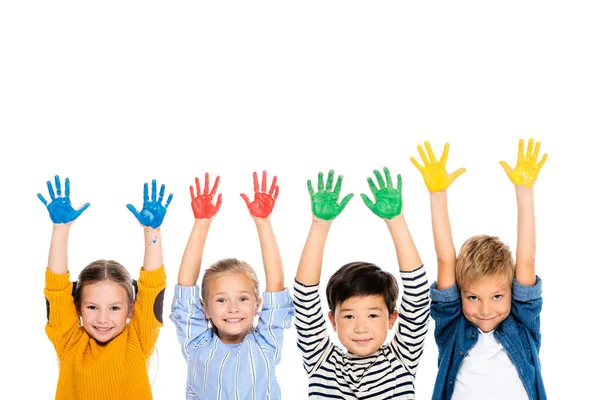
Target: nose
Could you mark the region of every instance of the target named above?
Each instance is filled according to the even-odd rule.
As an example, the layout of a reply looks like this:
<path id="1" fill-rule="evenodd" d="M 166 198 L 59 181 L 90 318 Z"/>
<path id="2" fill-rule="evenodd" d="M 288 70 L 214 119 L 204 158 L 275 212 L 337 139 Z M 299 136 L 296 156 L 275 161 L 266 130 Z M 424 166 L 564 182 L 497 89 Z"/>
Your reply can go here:
<path id="1" fill-rule="evenodd" d="M 356 334 L 360 334 L 367 333 L 369 330 L 368 324 L 366 320 L 361 318 L 357 318 L 354 327 L 354 331 Z"/>
<path id="2" fill-rule="evenodd" d="M 99 323 L 104 323 L 108 321 L 108 312 L 103 310 L 100 310 L 97 315 L 97 319 Z"/>
<path id="3" fill-rule="evenodd" d="M 490 314 L 491 312 L 491 306 L 488 301 L 483 301 L 482 304 L 480 311 L 481 315 L 486 316 Z"/>
<path id="4" fill-rule="evenodd" d="M 229 302 L 229 306 L 228 311 L 230 313 L 236 313 L 240 310 L 239 309 L 238 305 L 234 302 Z"/>

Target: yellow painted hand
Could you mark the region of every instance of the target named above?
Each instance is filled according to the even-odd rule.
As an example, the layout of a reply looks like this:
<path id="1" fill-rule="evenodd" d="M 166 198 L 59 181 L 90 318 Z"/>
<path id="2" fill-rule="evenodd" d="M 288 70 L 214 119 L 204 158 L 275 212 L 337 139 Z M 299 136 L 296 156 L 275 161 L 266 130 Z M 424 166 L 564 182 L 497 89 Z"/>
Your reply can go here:
<path id="1" fill-rule="evenodd" d="M 443 191 L 459 176 L 466 171 L 463 167 L 450 174 L 447 173 L 445 165 L 448 156 L 449 146 L 448 142 L 445 145 L 441 159 L 438 162 L 435 156 L 428 141 L 424 142 L 428 156 L 424 153 L 422 146 L 418 145 L 418 150 L 424 163 L 424 166 L 420 165 L 413 156 L 410 158 L 411 162 L 417 167 L 422 174 L 428 190 L 431 192 Z"/>
<path id="2" fill-rule="evenodd" d="M 530 188 L 532 187 L 539 173 L 547 158 L 547 154 L 544 154 L 539 162 L 537 162 L 540 144 L 540 142 L 536 142 L 535 149 L 533 146 L 534 140 L 530 138 L 528 142 L 527 151 L 528 152 L 524 153 L 524 141 L 522 138 L 519 142 L 517 164 L 513 170 L 505 161 L 499 161 L 510 179 L 515 185 Z"/>

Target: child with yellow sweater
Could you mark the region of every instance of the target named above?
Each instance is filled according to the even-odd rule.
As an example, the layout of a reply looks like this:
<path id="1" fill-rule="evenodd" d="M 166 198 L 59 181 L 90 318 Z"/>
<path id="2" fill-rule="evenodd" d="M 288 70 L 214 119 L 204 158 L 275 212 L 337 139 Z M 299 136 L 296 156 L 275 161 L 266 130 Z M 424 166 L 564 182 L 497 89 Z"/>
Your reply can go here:
<path id="1" fill-rule="evenodd" d="M 163 299 L 166 282 L 163 260 L 160 227 L 172 196 L 162 205 L 164 188 L 162 184 L 159 200 L 156 197 L 156 181 L 152 181 L 152 199 L 148 195 L 148 184 L 144 185 L 144 205 L 139 213 L 131 204 L 126 205 L 144 228 L 145 248 L 144 261 L 137 284 L 132 280 L 128 271 L 119 263 L 109 260 L 98 260 L 91 263 L 82 270 L 76 283 L 70 281 L 67 252 L 69 232 L 73 221 L 88 207 L 89 202 L 76 211 L 71 205 L 69 179 L 65 179 L 65 192 L 63 197 L 60 179 L 55 176 L 56 196 L 52 184 L 48 181 L 50 203 L 39 193 L 38 198 L 45 204 L 54 223 L 47 267 L 45 292 L 48 320 L 46 332 L 56 350 L 60 365 L 56 399 L 89 399 L 93 400 L 124 399 L 153 399 L 147 368 L 147 362 L 152 353 L 162 324 Z"/>

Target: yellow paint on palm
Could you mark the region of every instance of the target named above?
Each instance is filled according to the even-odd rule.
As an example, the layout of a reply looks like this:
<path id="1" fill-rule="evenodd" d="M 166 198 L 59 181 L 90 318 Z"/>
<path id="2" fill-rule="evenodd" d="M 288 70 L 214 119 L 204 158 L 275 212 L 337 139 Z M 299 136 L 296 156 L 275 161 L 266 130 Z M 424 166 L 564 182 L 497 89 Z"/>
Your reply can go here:
<path id="1" fill-rule="evenodd" d="M 449 149 L 449 143 L 445 144 L 442 156 L 439 162 L 436 158 L 428 141 L 423 142 L 428 155 L 425 154 L 421 145 L 418 145 L 417 149 L 423 161 L 424 165 L 419 164 L 413 156 L 409 159 L 422 174 L 427 188 L 430 192 L 436 192 L 445 190 L 456 178 L 466 171 L 463 167 L 450 174 L 447 173 L 445 164 L 447 160 Z"/>
<path id="2" fill-rule="evenodd" d="M 505 161 L 499 161 L 509 178 L 515 185 L 530 188 L 532 187 L 536 180 L 540 170 L 546 161 L 547 154 L 544 154 L 539 162 L 537 162 L 541 142 L 535 142 L 535 148 L 534 145 L 534 140 L 530 138 L 528 142 L 527 151 L 525 154 L 524 149 L 524 140 L 520 138 L 518 150 L 518 159 L 515 168 L 511 168 Z"/>

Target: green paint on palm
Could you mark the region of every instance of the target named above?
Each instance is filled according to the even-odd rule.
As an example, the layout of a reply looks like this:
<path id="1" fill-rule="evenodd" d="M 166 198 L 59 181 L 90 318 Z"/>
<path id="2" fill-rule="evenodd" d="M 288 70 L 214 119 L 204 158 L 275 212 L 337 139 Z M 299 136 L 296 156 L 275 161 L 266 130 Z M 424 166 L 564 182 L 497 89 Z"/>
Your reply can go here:
<path id="1" fill-rule="evenodd" d="M 394 189 L 390 172 L 387 167 L 384 166 L 385 182 L 380 172 L 376 170 L 374 171 L 379 187 L 377 187 L 372 178 L 368 177 L 367 181 L 375 199 L 374 203 L 366 194 L 361 194 L 361 197 L 368 208 L 375 214 L 381 218 L 390 219 L 400 214 L 402 210 L 402 198 L 401 194 L 402 186 L 402 181 L 400 173 L 397 176 L 397 188 Z"/>
<path id="2" fill-rule="evenodd" d="M 322 171 L 318 174 L 318 192 L 314 191 L 311 180 L 308 180 L 307 184 L 309 193 L 311 197 L 313 215 L 317 218 L 324 220 L 332 220 L 338 216 L 346 206 L 354 194 L 348 194 L 339 203 L 339 199 L 343 177 L 339 175 L 334 189 L 333 187 L 332 189 L 334 177 L 334 171 L 330 169 L 326 185 L 324 184 Z"/>

